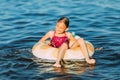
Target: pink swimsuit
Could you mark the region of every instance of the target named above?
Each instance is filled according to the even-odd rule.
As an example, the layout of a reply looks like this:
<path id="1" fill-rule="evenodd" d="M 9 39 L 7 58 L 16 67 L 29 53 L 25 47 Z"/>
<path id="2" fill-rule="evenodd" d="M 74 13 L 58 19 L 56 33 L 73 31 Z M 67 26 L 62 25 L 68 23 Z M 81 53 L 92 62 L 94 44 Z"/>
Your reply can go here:
<path id="1" fill-rule="evenodd" d="M 50 42 L 50 46 L 57 48 L 59 48 L 63 43 L 67 43 L 68 45 L 69 41 L 67 37 L 65 32 L 65 36 L 60 37 L 56 36 L 55 37 L 55 33 L 54 31 L 54 36 L 52 38 Z"/>

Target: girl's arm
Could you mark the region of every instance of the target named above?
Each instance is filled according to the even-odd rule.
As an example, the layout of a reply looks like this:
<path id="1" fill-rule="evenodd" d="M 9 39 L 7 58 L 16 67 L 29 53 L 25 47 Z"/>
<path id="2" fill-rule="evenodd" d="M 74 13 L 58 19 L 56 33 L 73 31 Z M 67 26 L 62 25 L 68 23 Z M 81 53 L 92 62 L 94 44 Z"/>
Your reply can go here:
<path id="1" fill-rule="evenodd" d="M 70 32 L 69 34 L 68 32 L 69 43 L 70 41 L 69 45 L 69 49 L 70 47 L 71 49 L 77 47 L 79 45 L 75 42 L 77 41 Z"/>
<path id="2" fill-rule="evenodd" d="M 43 42 L 44 43 L 49 37 L 50 39 L 51 34 L 50 36 L 51 32 L 50 30 L 49 32 L 44 35 L 39 41 L 39 42 Z"/>
<path id="3" fill-rule="evenodd" d="M 50 36 L 51 31 L 50 31 L 44 35 L 38 42 L 37 44 L 33 46 L 32 51 L 34 51 L 39 44 L 45 44 L 45 40 L 47 40 Z"/>
<path id="4" fill-rule="evenodd" d="M 71 33 L 68 33 L 68 34 L 70 41 L 76 41 L 76 40 Z"/>

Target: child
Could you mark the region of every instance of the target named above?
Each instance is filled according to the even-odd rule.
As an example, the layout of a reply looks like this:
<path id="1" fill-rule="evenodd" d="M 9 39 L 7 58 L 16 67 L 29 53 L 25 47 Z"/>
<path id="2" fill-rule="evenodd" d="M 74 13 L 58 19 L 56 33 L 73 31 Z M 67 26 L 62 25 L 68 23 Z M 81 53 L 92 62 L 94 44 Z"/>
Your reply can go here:
<path id="1" fill-rule="evenodd" d="M 95 60 L 94 59 L 90 59 L 88 54 L 86 46 L 83 39 L 82 38 L 76 39 L 74 38 L 70 32 L 67 32 L 69 24 L 69 19 L 65 17 L 63 17 L 59 19 L 56 24 L 55 29 L 54 31 L 49 31 L 49 32 L 45 34 L 46 35 L 42 37 L 39 41 L 40 42 L 45 42 L 45 39 L 46 41 L 49 37 L 51 39 L 50 42 L 50 46 L 53 47 L 60 49 L 58 51 L 57 59 L 54 65 L 53 66 L 57 67 L 61 67 L 60 61 L 63 59 L 65 52 L 67 49 L 72 49 L 78 46 L 81 46 L 82 52 L 84 56 L 87 63 L 91 64 L 95 64 Z M 70 41 L 74 41 L 74 42 L 70 47 L 69 44 Z"/>

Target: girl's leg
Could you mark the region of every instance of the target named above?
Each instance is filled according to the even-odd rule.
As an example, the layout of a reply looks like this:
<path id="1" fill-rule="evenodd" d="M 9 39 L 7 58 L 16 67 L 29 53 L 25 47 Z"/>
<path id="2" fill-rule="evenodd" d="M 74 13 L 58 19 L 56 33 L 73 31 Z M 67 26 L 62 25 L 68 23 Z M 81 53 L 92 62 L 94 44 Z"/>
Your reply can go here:
<path id="1" fill-rule="evenodd" d="M 95 60 L 94 59 L 90 59 L 89 56 L 87 48 L 83 38 L 78 38 L 80 39 L 76 40 L 75 44 L 74 42 L 73 45 L 69 48 L 76 48 L 74 47 L 78 46 L 78 43 L 81 48 L 83 54 L 87 63 L 92 64 L 96 63 L 95 62 Z"/>
<path id="2" fill-rule="evenodd" d="M 61 67 L 60 61 L 63 59 L 65 53 L 68 48 L 68 45 L 65 43 L 63 43 L 60 47 L 58 51 L 57 59 L 54 65 L 53 66 L 57 67 Z"/>

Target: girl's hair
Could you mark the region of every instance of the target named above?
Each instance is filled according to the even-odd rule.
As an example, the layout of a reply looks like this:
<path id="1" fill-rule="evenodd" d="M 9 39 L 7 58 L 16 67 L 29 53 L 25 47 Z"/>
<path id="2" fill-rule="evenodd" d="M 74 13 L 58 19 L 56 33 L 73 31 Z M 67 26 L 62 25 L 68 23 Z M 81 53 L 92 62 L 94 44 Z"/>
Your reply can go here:
<path id="1" fill-rule="evenodd" d="M 69 19 L 67 17 L 63 17 L 61 18 L 56 22 L 63 22 L 68 29 L 69 23 Z"/>

